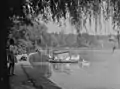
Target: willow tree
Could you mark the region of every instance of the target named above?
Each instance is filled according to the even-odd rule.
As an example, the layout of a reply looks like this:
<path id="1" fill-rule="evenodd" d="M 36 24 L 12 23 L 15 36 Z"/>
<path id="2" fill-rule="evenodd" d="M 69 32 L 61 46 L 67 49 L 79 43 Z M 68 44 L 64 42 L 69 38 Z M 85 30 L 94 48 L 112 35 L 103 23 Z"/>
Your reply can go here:
<path id="1" fill-rule="evenodd" d="M 118 47 L 119 45 L 119 37 L 120 33 L 119 35 L 120 29 L 120 1 L 118 0 L 110 0 L 110 6 L 108 7 L 112 7 L 113 17 L 113 31 L 114 29 L 117 33 Z M 116 28 L 115 29 L 115 27 L 116 27 Z"/>
<path id="2" fill-rule="evenodd" d="M 25 18 L 25 17 L 27 18 L 32 17 L 30 18 L 35 17 L 40 14 L 44 14 L 44 12 L 45 8 L 49 7 L 51 11 L 52 15 L 53 20 L 54 19 L 57 18 L 59 21 L 59 18 L 64 17 L 65 17 L 67 10 L 66 12 L 66 7 L 68 11 L 69 11 L 70 15 L 72 18 L 73 19 L 72 22 L 75 23 L 81 20 L 80 18 L 82 14 L 83 11 L 85 15 L 87 15 L 91 13 L 91 15 L 97 16 L 98 15 L 100 14 L 101 4 L 102 2 L 106 2 L 107 4 L 106 10 L 107 16 L 105 17 L 108 17 L 110 12 L 110 7 L 114 8 L 113 9 L 114 14 L 113 16 L 114 22 L 119 23 L 119 18 L 118 20 L 120 13 L 119 15 L 120 9 L 120 1 L 118 0 L 14 0 L 14 3 L 10 2 L 9 1 L 10 5 L 10 10 L 9 10 L 11 14 L 11 16 L 14 15 L 18 15 Z M 45 15 L 44 17 L 46 17 Z M 96 18 L 98 17 L 94 17 Z"/>
<path id="3" fill-rule="evenodd" d="M 53 21 L 57 20 L 59 22 L 60 19 L 64 17 L 65 19 L 67 11 L 70 15 L 72 25 L 74 25 L 78 34 L 79 37 L 80 35 L 80 33 L 83 28 L 84 27 L 87 31 L 91 30 L 86 27 L 87 18 L 88 20 L 89 18 L 89 23 L 91 26 L 92 21 L 90 20 L 94 19 L 95 25 L 95 31 L 98 32 L 98 25 L 100 25 L 100 30 L 102 29 L 101 20 L 101 11 L 103 7 L 103 2 L 107 3 L 103 11 L 104 13 L 105 24 L 109 18 L 111 16 L 113 20 L 113 24 L 114 26 L 116 25 L 119 29 L 120 25 L 120 1 L 118 0 L 15 0 L 16 3 L 20 3 L 18 4 L 12 4 L 10 1 L 10 10 L 11 16 L 14 15 L 21 17 L 23 18 L 21 19 L 27 23 L 29 23 L 33 20 L 38 19 L 38 15 L 39 17 L 40 13 L 45 21 L 49 20 L 48 17 L 48 16 L 45 12 L 47 7 L 48 8 L 50 9 L 51 16 Z"/>

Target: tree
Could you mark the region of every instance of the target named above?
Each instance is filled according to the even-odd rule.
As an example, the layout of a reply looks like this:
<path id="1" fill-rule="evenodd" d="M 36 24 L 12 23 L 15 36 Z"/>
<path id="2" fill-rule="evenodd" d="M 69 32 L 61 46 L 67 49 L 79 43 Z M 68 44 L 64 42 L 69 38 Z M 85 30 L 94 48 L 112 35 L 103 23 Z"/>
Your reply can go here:
<path id="1" fill-rule="evenodd" d="M 30 48 L 32 44 L 33 47 L 34 45 L 34 49 L 37 45 L 41 45 L 41 42 L 44 42 L 40 40 L 42 40 L 43 37 L 45 41 L 45 36 L 43 35 L 47 33 L 47 28 L 45 24 L 39 23 L 34 20 L 33 21 L 32 19 L 30 24 L 26 24 L 25 22 L 20 20 L 16 17 L 12 17 L 12 23 L 10 28 L 9 26 L 10 31 L 8 32 L 10 32 L 9 37 L 11 37 L 15 39 L 17 44 L 15 45 L 20 45 L 21 42 L 22 44 L 26 45 L 27 50 L 29 46 Z M 24 40 L 22 41 L 18 42 L 20 41 L 18 40 Z M 30 47 L 29 45 L 30 43 Z M 26 43 L 27 42 L 29 43 Z"/>
<path id="2" fill-rule="evenodd" d="M 120 4 L 119 6 L 120 2 L 119 0 L 63 0 L 65 1 L 61 0 L 58 1 L 54 0 L 22 0 L 20 3 L 20 0 L 16 0 L 14 3 L 10 2 L 9 1 L 10 7 L 11 17 L 14 13 L 14 15 L 18 15 L 24 17 L 26 19 L 31 18 L 29 19 L 37 17 L 39 14 L 43 14 L 44 19 L 47 19 L 47 15 L 45 14 L 46 8 L 48 8 L 49 6 L 52 16 L 52 17 L 54 21 L 56 17 L 59 21 L 59 18 L 63 17 L 67 17 L 65 16 L 68 9 L 68 13 L 69 11 L 71 18 L 72 16 L 72 23 L 77 24 L 76 22 L 82 22 L 80 21 L 82 17 L 82 13 L 84 13 L 86 16 L 91 13 L 92 14 L 95 16 L 96 23 L 99 15 L 100 17 L 100 12 L 102 5 L 103 1 L 104 2 L 108 3 L 106 5 L 105 11 L 106 15 L 105 17 L 109 18 L 111 12 L 111 8 L 113 8 L 114 13 L 113 14 L 114 23 L 115 22 L 119 23 L 119 19 L 120 15 L 119 17 L 120 10 L 119 12 Z M 84 21 L 86 22 L 85 19 Z"/>
<path id="3" fill-rule="evenodd" d="M 67 47 L 71 47 L 76 45 L 76 36 L 78 35 L 72 34 L 65 34 L 67 35 L 65 41 L 66 41 L 66 45 Z"/>
<path id="4" fill-rule="evenodd" d="M 61 44 L 59 44 L 58 34 L 53 33 L 52 35 L 51 33 L 51 46 L 53 47 L 55 47 Z"/>

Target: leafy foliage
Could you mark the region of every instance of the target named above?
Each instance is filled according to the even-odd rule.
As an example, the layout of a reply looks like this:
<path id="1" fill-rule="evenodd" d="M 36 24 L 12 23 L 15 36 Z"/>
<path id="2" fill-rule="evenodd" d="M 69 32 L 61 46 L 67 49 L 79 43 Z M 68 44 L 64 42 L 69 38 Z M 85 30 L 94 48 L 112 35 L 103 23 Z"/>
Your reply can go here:
<path id="1" fill-rule="evenodd" d="M 108 20 L 111 15 L 113 19 L 113 24 L 117 24 L 118 28 L 120 25 L 120 1 L 118 0 L 57 0 L 59 1 L 55 0 L 13 0 L 13 2 L 9 2 L 9 6 L 10 8 L 9 12 L 9 16 L 13 18 L 12 22 L 14 22 L 9 26 L 13 26 L 11 27 L 10 28 L 10 36 L 15 38 L 16 40 L 19 39 L 23 39 L 26 41 L 32 42 L 30 43 L 33 45 L 34 45 L 42 43 L 41 45 L 48 44 L 46 45 L 50 45 L 53 43 L 48 41 L 51 39 L 56 39 L 54 36 L 52 37 L 46 33 L 46 26 L 42 24 L 37 21 L 40 14 L 41 14 L 43 19 L 45 19 L 45 21 L 50 20 L 48 17 L 49 15 L 51 18 L 52 15 L 52 20 L 55 21 L 57 19 L 59 22 L 59 19 L 63 17 L 66 18 L 66 13 L 69 13 L 71 18 L 71 22 L 74 26 L 75 25 L 78 35 L 78 42 L 80 38 L 81 39 L 82 39 L 80 33 L 81 29 L 82 31 L 82 26 L 84 26 L 86 30 L 90 30 L 86 28 L 86 21 L 88 17 L 91 25 L 91 17 L 93 16 L 95 20 L 96 31 L 97 33 L 98 20 L 101 25 L 100 20 L 101 10 L 103 10 L 105 20 Z M 54 45 L 61 44 L 67 45 L 66 44 L 64 41 L 65 38 L 61 38 L 64 40 L 60 40 L 64 42 L 57 42 L 57 40 L 53 42 Z M 103 7 L 103 4 L 105 4 L 105 7 Z M 61 35 L 60 38 L 62 37 Z M 51 13 L 51 16 L 50 15 Z M 59 36 L 58 37 L 59 39 Z"/>
<path id="2" fill-rule="evenodd" d="M 16 42 L 15 42 L 17 46 L 19 46 L 23 48 L 25 51 L 26 49 L 29 50 L 29 48 L 35 48 L 38 44 L 40 45 L 42 41 L 42 37 L 43 38 L 47 37 L 43 35 L 47 35 L 47 27 L 43 24 L 39 23 L 35 21 L 30 21 L 33 23 L 31 24 L 26 24 L 21 21 L 17 19 L 15 19 L 13 23 L 11 28 L 10 29 L 9 37 L 12 38 L 14 38 Z"/>
<path id="3" fill-rule="evenodd" d="M 84 11 L 85 15 L 92 13 L 94 14 L 92 15 L 99 16 L 100 14 L 100 12 L 103 2 L 106 2 L 107 4 L 106 9 L 105 7 L 106 11 L 105 11 L 107 15 L 106 17 L 109 17 L 110 11 L 112 7 L 114 12 L 113 14 L 115 15 L 113 17 L 115 21 L 119 21 L 119 18 L 118 20 L 120 13 L 120 1 L 118 0 L 57 0 L 59 1 L 55 0 L 14 0 L 14 2 L 9 2 L 10 10 L 10 15 L 19 15 L 28 19 L 27 17 L 33 18 L 39 15 L 39 14 L 43 14 L 44 17 L 45 15 L 45 9 L 49 7 L 52 14 L 53 21 L 56 17 L 59 21 L 59 18 L 63 17 L 66 18 L 66 15 L 67 11 L 69 12 L 71 17 L 72 17 L 73 20 L 71 21 L 74 23 L 79 22 L 82 14 Z"/>

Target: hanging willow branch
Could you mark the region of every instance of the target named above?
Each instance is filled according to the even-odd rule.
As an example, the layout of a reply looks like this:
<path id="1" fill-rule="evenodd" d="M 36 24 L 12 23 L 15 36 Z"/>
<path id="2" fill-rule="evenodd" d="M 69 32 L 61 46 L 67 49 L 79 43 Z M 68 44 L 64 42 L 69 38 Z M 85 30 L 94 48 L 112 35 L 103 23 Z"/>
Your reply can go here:
<path id="1" fill-rule="evenodd" d="M 72 17 L 71 23 L 75 25 L 76 23 L 77 25 L 77 26 L 81 27 L 82 21 L 82 14 L 84 13 L 88 19 L 87 15 L 88 17 L 89 15 L 89 21 L 91 25 L 91 16 L 94 16 L 94 18 L 96 21 L 96 29 L 97 27 L 97 23 L 100 18 L 102 3 L 104 2 L 108 3 L 106 4 L 105 17 L 103 17 L 109 19 L 110 16 L 112 16 L 113 20 L 113 24 L 117 23 L 118 26 L 120 22 L 120 0 L 14 0 L 14 3 L 10 2 L 9 1 L 10 13 L 8 13 L 12 16 L 13 15 L 17 15 L 23 17 L 26 22 L 30 22 L 30 20 L 35 18 L 36 17 L 40 14 L 44 14 L 45 12 L 45 8 L 50 7 L 50 10 L 52 15 L 52 19 L 54 20 L 58 19 L 58 22 L 61 17 L 67 18 L 66 17 L 66 13 L 69 12 L 71 19 Z M 113 8 L 113 15 L 110 15 L 111 11 L 111 8 Z M 86 18 L 84 21 L 84 24 L 86 24 Z"/>

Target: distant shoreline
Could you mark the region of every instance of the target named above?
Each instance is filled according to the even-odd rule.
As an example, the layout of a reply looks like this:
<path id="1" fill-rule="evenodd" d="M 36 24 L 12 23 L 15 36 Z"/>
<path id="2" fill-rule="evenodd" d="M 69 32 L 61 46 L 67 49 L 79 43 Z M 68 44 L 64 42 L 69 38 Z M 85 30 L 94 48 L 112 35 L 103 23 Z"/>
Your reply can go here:
<path id="1" fill-rule="evenodd" d="M 65 48 L 67 47 L 63 47 L 59 48 L 51 48 L 49 49 L 58 50 L 73 50 L 71 49 L 76 50 L 112 50 L 114 48 L 103 48 L 93 47 L 95 48 L 91 47 L 82 47 L 76 48 L 78 47 L 75 48 L 71 47 Z M 116 48 L 116 49 L 120 49 L 120 48 Z"/>

